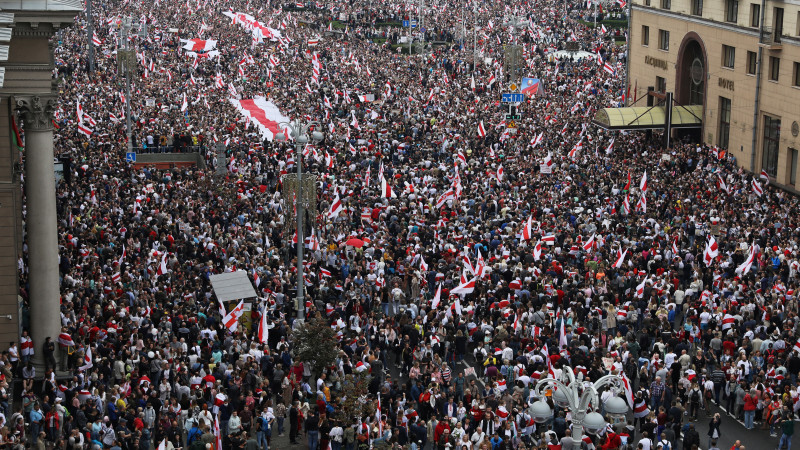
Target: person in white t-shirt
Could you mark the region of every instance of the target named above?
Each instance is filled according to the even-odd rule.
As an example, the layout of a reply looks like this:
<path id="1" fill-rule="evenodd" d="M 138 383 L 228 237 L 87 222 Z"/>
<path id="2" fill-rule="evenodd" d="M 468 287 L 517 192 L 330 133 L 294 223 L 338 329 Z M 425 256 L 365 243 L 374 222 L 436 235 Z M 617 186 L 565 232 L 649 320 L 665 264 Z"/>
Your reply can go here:
<path id="1" fill-rule="evenodd" d="M 643 438 L 639 440 L 638 444 L 640 445 L 642 450 L 651 450 L 652 448 L 652 442 L 650 438 L 649 437 L 647 432 L 643 432 Z"/>

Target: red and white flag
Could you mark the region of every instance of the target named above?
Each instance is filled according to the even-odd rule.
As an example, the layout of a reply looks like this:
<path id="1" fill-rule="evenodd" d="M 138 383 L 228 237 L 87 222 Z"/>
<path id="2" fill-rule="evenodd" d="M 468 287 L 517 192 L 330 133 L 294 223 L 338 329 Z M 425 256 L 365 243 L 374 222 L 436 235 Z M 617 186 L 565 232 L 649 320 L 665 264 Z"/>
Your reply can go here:
<path id="1" fill-rule="evenodd" d="M 473 292 L 475 288 L 476 282 L 476 278 L 472 279 L 460 284 L 454 288 L 449 292 L 452 294 L 469 294 Z"/>
<path id="2" fill-rule="evenodd" d="M 637 284 L 635 295 L 636 298 L 643 298 L 644 296 L 644 289 L 647 281 L 646 277 L 638 286 Z"/>
<path id="3" fill-rule="evenodd" d="M 532 236 L 532 216 L 529 216 L 529 217 L 523 229 L 522 238 L 525 240 L 530 240 Z"/>
<path id="4" fill-rule="evenodd" d="M 477 132 L 478 130 L 478 135 L 482 138 L 484 138 L 486 135 L 486 131 L 484 126 L 483 121 L 481 121 L 478 126 Z"/>
<path id="5" fill-rule="evenodd" d="M 337 193 L 332 203 L 328 214 L 328 218 L 333 218 L 338 217 L 339 213 L 343 211 L 343 206 L 340 200 L 338 193 Z"/>
<path id="6" fill-rule="evenodd" d="M 617 259 L 615 263 L 613 265 L 614 268 L 621 268 L 624 262 L 625 257 L 627 252 L 626 248 L 624 252 L 620 250 L 617 251 Z"/>
<path id="7" fill-rule="evenodd" d="M 264 308 L 261 314 L 261 317 L 259 325 L 258 334 L 258 341 L 263 344 L 267 344 L 268 338 L 268 331 L 267 306 L 268 305 L 264 304 Z"/>
<path id="8" fill-rule="evenodd" d="M 238 326 L 238 321 L 242 316 L 244 312 L 244 302 L 242 299 L 237 306 L 222 319 L 222 322 L 225 327 L 232 332 L 236 330 Z"/>
<path id="9" fill-rule="evenodd" d="M 203 52 L 212 50 L 216 48 L 217 42 L 216 40 L 191 39 L 187 40 L 181 39 L 180 41 L 184 43 L 183 49 L 194 52 Z"/>
<path id="10" fill-rule="evenodd" d="M 647 191 L 647 172 L 645 171 L 640 182 L 640 186 L 639 187 L 640 191 L 645 192 Z"/>
<path id="11" fill-rule="evenodd" d="M 437 288 L 436 294 L 432 300 L 431 307 L 431 309 L 435 310 L 440 302 L 441 298 L 441 284 L 439 284 Z"/>
<path id="12" fill-rule="evenodd" d="M 86 347 L 83 365 L 79 367 L 80 372 L 90 368 L 93 367 L 93 362 L 91 350 L 89 347 Z"/>
<path id="13" fill-rule="evenodd" d="M 396 194 L 394 193 L 391 184 L 390 186 L 385 178 L 386 177 L 381 176 L 380 180 L 381 184 L 381 196 L 385 198 L 396 198 Z"/>
<path id="14" fill-rule="evenodd" d="M 704 251 L 703 260 L 707 266 L 711 265 L 714 259 L 716 259 L 719 255 L 719 251 L 718 244 L 713 236 L 710 236 Z"/>
<path id="15" fill-rule="evenodd" d="M 741 276 L 747 274 L 750 270 L 752 265 L 755 261 L 756 257 L 756 247 L 754 242 L 750 247 L 748 257 L 741 265 L 736 268 L 735 272 Z"/>
<path id="16" fill-rule="evenodd" d="M 59 345 L 63 347 L 74 347 L 75 345 L 74 341 L 68 333 L 60 333 L 57 340 Z"/>
<path id="17" fill-rule="evenodd" d="M 216 417 L 215 415 L 215 420 L 213 432 L 215 437 L 215 449 L 222 449 L 222 434 L 220 429 L 219 420 L 219 415 L 217 415 Z M 164 441 L 164 445 L 165 443 L 167 441 Z"/>
<path id="18" fill-rule="evenodd" d="M 761 185 L 755 180 L 757 179 L 753 179 L 751 183 L 753 192 L 759 197 L 763 195 L 763 189 Z"/>
<path id="19" fill-rule="evenodd" d="M 498 180 L 498 181 L 502 181 L 502 179 L 504 174 L 504 170 L 502 164 L 498 167 L 496 175 Z"/>
<path id="20" fill-rule="evenodd" d="M 635 407 L 632 385 L 630 381 L 623 371 L 621 377 L 625 393 L 626 399 L 628 403 L 631 407 Z"/>
<path id="21" fill-rule="evenodd" d="M 595 234 L 593 234 L 583 245 L 583 250 L 587 252 L 591 252 L 595 245 Z"/>
<path id="22" fill-rule="evenodd" d="M 541 259 L 542 250 L 542 246 L 541 241 L 537 241 L 537 242 L 534 248 L 533 254 L 535 261 L 537 261 Z"/>
<path id="23" fill-rule="evenodd" d="M 165 252 L 164 252 L 157 271 L 157 275 L 163 275 L 167 273 L 169 271 L 166 262 L 167 253 Z"/>
<path id="24" fill-rule="evenodd" d="M 275 136 L 283 131 L 279 125 L 282 122 L 288 122 L 289 118 L 283 114 L 273 102 L 267 100 L 263 97 L 256 97 L 252 99 L 230 99 L 230 101 L 239 112 L 253 123 L 259 131 L 262 138 L 273 141 Z"/>
<path id="25" fill-rule="evenodd" d="M 765 170 L 762 170 L 759 176 L 759 178 L 763 179 L 767 185 L 770 184 L 770 178 L 768 174 Z"/>

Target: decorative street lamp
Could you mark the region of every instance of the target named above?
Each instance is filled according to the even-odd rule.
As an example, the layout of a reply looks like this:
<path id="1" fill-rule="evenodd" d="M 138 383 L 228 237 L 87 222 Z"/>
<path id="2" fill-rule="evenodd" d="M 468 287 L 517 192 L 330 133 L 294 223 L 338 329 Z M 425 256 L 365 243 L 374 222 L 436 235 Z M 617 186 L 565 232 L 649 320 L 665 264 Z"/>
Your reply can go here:
<path id="1" fill-rule="evenodd" d="M 290 137 L 294 140 L 296 148 L 296 158 L 297 172 L 293 188 L 295 192 L 297 232 L 297 293 L 296 300 L 297 320 L 302 322 L 304 315 L 304 291 L 303 258 L 304 243 L 303 230 L 303 224 L 304 208 L 310 206 L 316 210 L 316 187 L 306 186 L 305 191 L 302 168 L 303 147 L 311 141 L 320 142 L 325 138 L 321 132 L 313 130 L 320 124 L 316 122 L 302 123 L 298 120 L 290 122 L 282 122 L 278 125 L 288 132 Z M 285 131 L 277 134 L 274 138 L 280 142 L 285 142 L 287 138 Z M 313 176 L 307 175 L 307 179 L 314 180 Z"/>
<path id="2" fill-rule="evenodd" d="M 589 408 L 596 409 L 601 405 L 598 391 L 604 387 L 615 387 L 624 391 L 624 385 L 622 379 L 616 375 L 607 375 L 588 385 L 577 381 L 571 367 L 565 366 L 560 380 L 549 378 L 539 380 L 534 389 L 535 395 L 539 398 L 544 398 L 546 389 L 553 389 L 552 400 L 558 407 L 568 409 L 572 412 L 572 437 L 574 448 L 579 449 L 584 432 L 595 434 L 602 430 L 606 425 L 606 421 L 600 413 L 593 411 L 589 412 Z M 540 400 L 531 405 L 530 413 L 536 423 L 547 423 L 553 416 L 553 412 L 547 402 Z M 621 413 L 623 417 L 628 408 L 623 399 L 615 398 L 610 399 L 604 406 L 609 413 L 616 419 Z M 615 399 L 623 401 L 621 405 Z"/>

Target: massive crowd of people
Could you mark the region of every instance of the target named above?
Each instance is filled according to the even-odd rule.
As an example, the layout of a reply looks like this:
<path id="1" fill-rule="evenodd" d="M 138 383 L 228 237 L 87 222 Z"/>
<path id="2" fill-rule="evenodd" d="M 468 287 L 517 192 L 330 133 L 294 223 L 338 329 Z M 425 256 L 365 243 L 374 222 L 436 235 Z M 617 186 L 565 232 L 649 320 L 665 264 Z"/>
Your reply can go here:
<path id="1" fill-rule="evenodd" d="M 84 14 L 56 36 L 55 60 L 61 95 L 56 121 L 56 155 L 71 162 L 58 188 L 62 335 L 34 343 L 25 335 L 4 354 L 0 444 L 12 448 L 266 448 L 285 436 L 314 450 L 383 447 L 456 449 L 570 448 L 573 412 L 553 404 L 551 389 L 541 394 L 555 409 L 553 420 L 537 424 L 529 406 L 540 398 L 534 387 L 539 379 L 577 374 L 576 387 L 610 374 L 625 375 L 633 389 L 604 389 L 598 412 L 611 395 L 626 399 L 635 417 L 584 438 L 583 448 L 714 448 L 721 431 L 717 415 L 702 443 L 692 421 L 713 401 L 752 428 L 756 420 L 791 443 L 800 359 L 797 353 L 798 199 L 743 171 L 726 152 L 680 139 L 667 149 L 644 133 L 606 132 L 590 124 L 595 112 L 641 94 L 624 87 L 624 44 L 579 20 L 587 5 L 541 1 L 515 4 L 432 1 L 420 19 L 415 5 L 375 1 L 292 3 L 245 1 L 94 1 L 95 71 L 88 71 Z M 289 118 L 319 122 L 325 140 L 305 149 L 305 170 L 318 176 L 318 212 L 307 219 L 305 320 L 321 319 L 335 330 L 340 351 L 334 364 L 318 374 L 296 357 L 294 204 L 283 195 L 282 175 L 294 169 L 294 144 L 267 140 L 228 100 L 265 96 Z M 137 168 L 126 161 L 125 84 L 117 69 L 116 52 L 127 16 L 143 27 L 123 42 L 137 54 L 130 95 L 133 147 L 138 151 L 200 151 L 208 168 Z M 236 301 L 221 307 L 210 284 L 210 275 L 244 269 L 258 292 L 248 325 L 225 323 Z M 509 83 L 503 48 L 513 43 L 523 47 L 517 75 L 541 79 L 539 92 L 519 105 L 520 120 L 506 122 L 499 98 Z M 369 412 L 354 420 L 343 415 L 345 384 L 351 374 L 368 378 Z M 428 45 L 411 56 L 396 45 L 407 32 L 391 24 L 419 17 Z M 254 43 L 250 32 L 223 12 L 245 12 L 282 33 L 280 38 Z M 217 40 L 216 53 L 189 57 L 180 39 Z M 571 40 L 595 57 L 552 57 Z M 259 335 L 259 314 L 266 314 L 270 328 L 265 343 Z M 20 295 L 27 301 L 27 268 L 20 264 Z M 40 351 L 48 362 L 42 374 L 29 362 Z M 224 159 L 214 147 L 226 143 Z"/>

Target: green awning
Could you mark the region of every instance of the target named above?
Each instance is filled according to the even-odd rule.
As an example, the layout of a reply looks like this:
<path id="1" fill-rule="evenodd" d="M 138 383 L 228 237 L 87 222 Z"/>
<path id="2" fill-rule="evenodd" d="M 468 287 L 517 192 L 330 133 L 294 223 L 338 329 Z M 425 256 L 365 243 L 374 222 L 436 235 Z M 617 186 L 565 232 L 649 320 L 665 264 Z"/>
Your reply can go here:
<path id="1" fill-rule="evenodd" d="M 605 108 L 598 111 L 594 118 L 593 123 L 602 128 L 609 130 L 652 129 L 663 129 L 665 122 L 665 106 L 655 106 L 653 107 L 639 107 Z M 672 128 L 698 128 L 702 126 L 703 105 L 690 105 L 686 106 L 674 105 L 672 109 Z"/>

